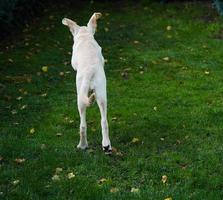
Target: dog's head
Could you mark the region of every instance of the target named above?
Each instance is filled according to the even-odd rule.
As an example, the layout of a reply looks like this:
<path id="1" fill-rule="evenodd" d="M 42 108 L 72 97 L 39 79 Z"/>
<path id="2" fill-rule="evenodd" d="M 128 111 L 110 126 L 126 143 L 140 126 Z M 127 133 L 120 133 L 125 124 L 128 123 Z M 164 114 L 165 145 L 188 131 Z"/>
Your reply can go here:
<path id="1" fill-rule="evenodd" d="M 80 32 L 86 32 L 92 35 L 94 35 L 97 27 L 97 20 L 103 15 L 100 13 L 94 13 L 90 19 L 87 25 L 88 26 L 81 26 L 77 25 L 77 23 L 67 18 L 65 18 L 62 20 L 62 24 L 64 24 L 64 25 L 69 27 L 70 31 L 71 32 L 73 36 L 75 36 Z"/>

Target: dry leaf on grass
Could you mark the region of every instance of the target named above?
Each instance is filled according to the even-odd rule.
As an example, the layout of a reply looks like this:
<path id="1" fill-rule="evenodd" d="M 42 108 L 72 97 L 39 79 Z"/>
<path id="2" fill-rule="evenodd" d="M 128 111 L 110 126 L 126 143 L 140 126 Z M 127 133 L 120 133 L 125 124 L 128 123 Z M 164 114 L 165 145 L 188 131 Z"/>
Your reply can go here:
<path id="1" fill-rule="evenodd" d="M 165 61 L 169 61 L 171 59 L 169 57 L 168 57 L 161 58 Z"/>
<path id="2" fill-rule="evenodd" d="M 63 171 L 63 169 L 59 167 L 57 169 L 56 167 L 55 173 L 57 174 Z"/>
<path id="3" fill-rule="evenodd" d="M 102 184 L 106 182 L 108 180 L 105 178 L 100 178 L 102 179 L 98 180 L 98 184 Z"/>
<path id="4" fill-rule="evenodd" d="M 18 180 L 15 180 L 11 183 L 14 185 L 15 185 L 19 184 L 20 180 L 16 179 Z"/>
<path id="5" fill-rule="evenodd" d="M 111 188 L 110 191 L 111 193 L 115 193 L 119 191 L 119 189 L 115 187 Z"/>
<path id="6" fill-rule="evenodd" d="M 41 68 L 43 72 L 47 72 L 48 70 L 48 66 L 42 66 L 42 68 Z"/>
<path id="7" fill-rule="evenodd" d="M 168 178 L 165 174 L 164 176 L 163 174 L 162 179 L 163 184 L 165 184 L 167 181 Z"/>
<path id="8" fill-rule="evenodd" d="M 31 128 L 29 132 L 32 134 L 36 131 L 35 130 L 34 128 Z"/>
<path id="9" fill-rule="evenodd" d="M 166 29 L 168 31 L 172 30 L 172 26 L 167 26 Z"/>
<path id="10" fill-rule="evenodd" d="M 17 158 L 14 160 L 17 164 L 21 164 L 25 162 L 26 160 L 23 158 Z"/>
<path id="11" fill-rule="evenodd" d="M 134 137 L 131 142 L 134 143 L 138 143 L 140 141 L 139 138 Z"/>
<path id="12" fill-rule="evenodd" d="M 59 181 L 60 179 L 60 177 L 56 174 L 54 175 L 53 175 L 52 179 L 51 177 L 52 181 Z"/>
<path id="13" fill-rule="evenodd" d="M 67 177 L 69 178 L 67 179 L 71 179 L 75 177 L 75 174 L 73 172 L 69 172 L 71 173 L 68 173 Z"/>
<path id="14" fill-rule="evenodd" d="M 131 188 L 131 193 L 138 193 L 139 192 L 139 188 L 133 188 L 135 187 Z"/>
<path id="15" fill-rule="evenodd" d="M 170 197 L 166 198 L 163 200 L 172 200 L 172 198 Z"/>

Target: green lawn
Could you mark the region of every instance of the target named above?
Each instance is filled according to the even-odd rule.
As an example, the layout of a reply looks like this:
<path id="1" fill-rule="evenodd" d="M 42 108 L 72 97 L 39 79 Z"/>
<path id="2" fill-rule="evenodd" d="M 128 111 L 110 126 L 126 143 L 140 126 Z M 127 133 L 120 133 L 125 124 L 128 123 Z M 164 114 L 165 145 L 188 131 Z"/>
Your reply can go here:
<path id="1" fill-rule="evenodd" d="M 189 3 L 151 4 L 145 5 L 116 2 L 118 3 L 83 3 L 75 5 L 51 5 L 38 20 L 19 35 L 15 33 L 15 40 L 0 51 L 0 93 L 1 97 L 0 154 L 0 199 L 15 200 L 35 200 L 96 199 L 140 199 L 163 200 L 170 197 L 174 200 L 198 199 L 223 200 L 223 131 L 223 51 L 222 20 L 208 3 Z M 77 150 L 79 121 L 76 103 L 75 74 L 70 66 L 72 39 L 68 29 L 61 24 L 61 19 L 65 16 L 73 19 L 81 25 L 85 25 L 94 11 L 99 11 L 104 14 L 98 25 L 98 30 L 95 36 L 98 42 L 102 47 L 104 56 L 107 61 L 105 68 L 108 86 L 108 116 L 111 141 L 115 150 L 112 156 L 105 156 L 101 148 L 101 133 L 99 111 L 95 103 L 87 112 L 89 150 L 85 151 Z M 47 66 L 48 72 L 42 72 L 42 66 Z M 68 178 L 68 173 L 72 173 L 76 176 Z M 167 181 L 162 180 L 163 175 L 167 175 Z"/>

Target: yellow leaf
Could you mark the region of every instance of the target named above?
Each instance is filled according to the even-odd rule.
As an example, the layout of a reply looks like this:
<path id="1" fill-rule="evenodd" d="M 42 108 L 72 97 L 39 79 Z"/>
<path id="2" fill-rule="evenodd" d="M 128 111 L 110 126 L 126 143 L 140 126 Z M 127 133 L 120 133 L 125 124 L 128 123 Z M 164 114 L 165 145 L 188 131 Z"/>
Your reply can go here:
<path id="1" fill-rule="evenodd" d="M 165 174 L 164 176 L 163 174 L 162 179 L 163 184 L 165 184 L 167 181 L 168 178 Z"/>
<path id="2" fill-rule="evenodd" d="M 32 135 L 35 131 L 35 129 L 33 128 L 32 129 L 31 127 L 30 132 Z"/>
<path id="3" fill-rule="evenodd" d="M 172 198 L 170 197 L 166 198 L 163 200 L 172 200 Z"/>
<path id="4" fill-rule="evenodd" d="M 42 66 L 42 70 L 43 72 L 47 72 L 48 70 L 48 66 Z"/>
<path id="5" fill-rule="evenodd" d="M 165 61 L 169 61 L 171 59 L 168 57 L 164 57 L 163 60 Z"/>
<path id="6" fill-rule="evenodd" d="M 134 193 L 138 193 L 139 192 L 139 188 L 133 188 L 135 187 L 131 188 L 131 192 Z"/>
<path id="7" fill-rule="evenodd" d="M 139 138 L 134 137 L 132 140 L 132 143 L 138 143 L 140 141 Z"/>
<path id="8" fill-rule="evenodd" d="M 69 172 L 71 173 L 68 173 L 67 177 L 69 178 L 67 179 L 71 179 L 75 177 L 75 174 L 73 172 Z"/>
<path id="9" fill-rule="evenodd" d="M 173 28 L 171 26 L 167 26 L 166 29 L 168 31 L 169 31 Z"/>
<path id="10" fill-rule="evenodd" d="M 211 73 L 208 71 L 203 72 L 207 75 L 209 75 Z"/>

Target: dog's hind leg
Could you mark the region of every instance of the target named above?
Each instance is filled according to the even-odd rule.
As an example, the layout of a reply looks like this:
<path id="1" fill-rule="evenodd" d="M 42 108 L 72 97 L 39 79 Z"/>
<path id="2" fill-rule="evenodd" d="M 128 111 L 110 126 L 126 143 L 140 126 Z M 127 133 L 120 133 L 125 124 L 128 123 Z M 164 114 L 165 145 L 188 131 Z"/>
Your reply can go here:
<path id="1" fill-rule="evenodd" d="M 96 97 L 97 103 L 99 107 L 101 116 L 101 120 L 102 136 L 102 147 L 105 153 L 106 154 L 110 154 L 112 153 L 112 149 L 111 144 L 109 137 L 109 131 L 107 119 L 107 104 L 106 89 L 104 88 L 105 89 L 100 88 L 100 89 L 97 94 L 97 90 L 96 92 Z"/>
<path id="2" fill-rule="evenodd" d="M 86 149 L 88 147 L 87 136 L 87 132 L 86 115 L 86 107 L 88 107 L 84 104 L 80 98 L 79 96 L 78 98 L 78 109 L 80 117 L 80 141 L 78 145 L 77 144 L 77 148 L 84 149 Z"/>

